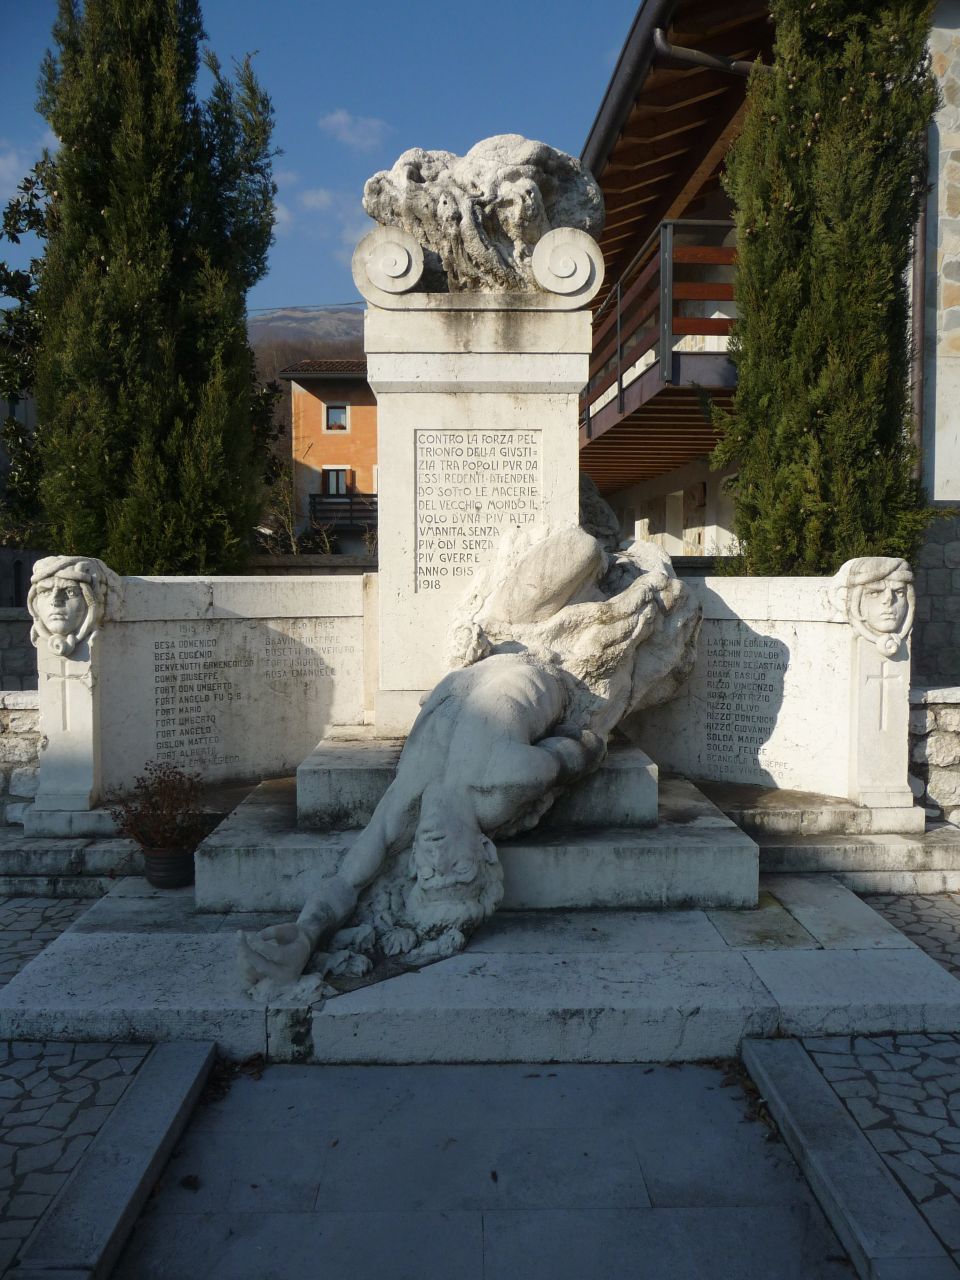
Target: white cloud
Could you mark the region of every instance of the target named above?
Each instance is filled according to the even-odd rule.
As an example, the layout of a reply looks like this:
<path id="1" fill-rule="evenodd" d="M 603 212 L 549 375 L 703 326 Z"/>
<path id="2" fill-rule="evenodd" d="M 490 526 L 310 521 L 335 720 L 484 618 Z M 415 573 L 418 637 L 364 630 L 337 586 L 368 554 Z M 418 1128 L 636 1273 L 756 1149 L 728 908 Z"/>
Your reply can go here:
<path id="1" fill-rule="evenodd" d="M 24 153 L 0 140 L 0 203 L 5 204 L 12 198 L 20 181 L 25 175 L 29 167 L 29 163 Z"/>
<path id="2" fill-rule="evenodd" d="M 18 146 L 0 137 L 0 205 L 4 205 L 15 195 L 18 184 L 29 172 L 40 157 L 41 151 L 45 148 L 52 152 L 56 151 L 59 146 L 59 141 L 54 133 L 47 127 L 32 146 Z"/>
<path id="3" fill-rule="evenodd" d="M 321 188 L 314 188 L 300 192 L 299 201 L 304 208 L 314 211 L 328 210 L 333 204 L 335 199 L 335 193 L 327 189 Z"/>
<path id="4" fill-rule="evenodd" d="M 296 170 L 282 168 L 274 171 L 273 176 L 276 183 L 280 186 L 293 186 L 300 182 L 300 175 Z"/>
<path id="5" fill-rule="evenodd" d="M 294 217 L 288 206 L 281 201 L 275 200 L 274 206 L 275 220 L 275 229 L 277 234 L 281 236 L 288 234 L 292 227 L 294 221 Z"/>
<path id="6" fill-rule="evenodd" d="M 341 107 L 320 118 L 317 125 L 320 129 L 348 147 L 365 151 L 374 149 L 381 145 L 392 130 L 391 126 L 385 121 L 374 117 L 355 116 L 345 109 Z"/>

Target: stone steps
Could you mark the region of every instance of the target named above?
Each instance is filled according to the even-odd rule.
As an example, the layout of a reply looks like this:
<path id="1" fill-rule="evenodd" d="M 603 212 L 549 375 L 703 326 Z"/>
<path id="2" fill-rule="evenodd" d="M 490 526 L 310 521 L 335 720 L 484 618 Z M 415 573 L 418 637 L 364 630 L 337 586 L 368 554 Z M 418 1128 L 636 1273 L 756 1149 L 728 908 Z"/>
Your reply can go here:
<path id="1" fill-rule="evenodd" d="M 548 912 L 499 914 L 472 938 L 465 953 L 415 973 L 363 984 L 323 1003 L 297 992 L 264 1006 L 242 993 L 235 968 L 236 930 L 277 922 L 278 915 L 215 915 L 195 912 L 191 891 L 156 892 L 136 877 L 119 883 L 0 991 L 0 1038 L 161 1041 L 178 1039 L 213 1040 L 235 1057 L 262 1052 L 272 1061 L 417 1063 L 523 1061 L 584 1062 L 685 1061 L 735 1055 L 745 1036 L 944 1031 L 960 1026 L 960 983 L 852 893 L 825 876 L 767 878 L 759 909 L 668 912 Z"/>
<path id="2" fill-rule="evenodd" d="M 542 829 L 498 845 L 505 881 L 504 909 L 618 908 L 710 906 L 745 907 L 757 903 L 757 846 L 690 783 L 673 778 L 660 784 L 659 824 L 655 827 Z M 209 911 L 299 911 L 314 883 L 335 871 L 356 831 L 321 832 L 297 829 L 294 785 L 290 779 L 261 784 L 198 848 L 196 856 L 196 891 L 199 908 Z"/>
<path id="3" fill-rule="evenodd" d="M 921 836 L 925 825 L 925 811 L 920 805 L 904 808 L 872 808 L 855 804 L 848 799 L 808 792 L 739 784 L 704 782 L 698 784 L 707 796 L 735 823 L 761 843 L 773 836 L 837 836 L 896 833 Z"/>
<path id="4" fill-rule="evenodd" d="M 960 891 L 960 829 L 948 824 L 940 824 L 919 835 L 878 834 L 819 836 L 778 835 L 766 834 L 758 837 L 761 871 L 768 873 L 796 873 L 829 872 L 854 891 L 866 893 L 935 893 Z"/>

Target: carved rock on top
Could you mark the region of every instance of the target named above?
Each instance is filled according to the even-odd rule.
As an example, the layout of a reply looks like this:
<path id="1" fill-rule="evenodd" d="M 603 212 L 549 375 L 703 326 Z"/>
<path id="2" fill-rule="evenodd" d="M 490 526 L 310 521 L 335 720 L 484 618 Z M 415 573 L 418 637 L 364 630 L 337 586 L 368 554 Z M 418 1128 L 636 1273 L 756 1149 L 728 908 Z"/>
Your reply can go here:
<path id="1" fill-rule="evenodd" d="M 536 266 L 533 255 L 539 242 L 552 230 L 572 228 L 598 237 L 604 224 L 603 195 L 591 174 L 576 159 L 545 144 L 508 133 L 478 142 L 463 158 L 446 151 L 407 150 L 390 169 L 373 175 L 364 186 L 363 207 L 382 226 L 403 228 L 423 247 L 425 268 L 420 288 L 430 292 L 526 292 L 539 290 L 545 271 L 552 271 L 543 250 Z M 552 269 L 560 281 L 568 267 L 559 261 Z"/>
<path id="2" fill-rule="evenodd" d="M 861 557 L 846 561 L 832 580 L 829 593 L 834 606 L 860 636 L 872 644 L 887 658 L 895 657 L 911 630 L 915 609 L 915 595 L 912 570 L 905 560 L 892 557 Z"/>
<path id="3" fill-rule="evenodd" d="M 60 657 L 70 657 L 80 643 L 93 635 L 103 620 L 109 587 L 119 594 L 119 578 L 99 560 L 90 557 L 68 556 L 50 556 L 37 561 L 33 570 L 27 606 L 33 620 L 31 639 L 36 647 L 44 639 L 51 652 Z"/>

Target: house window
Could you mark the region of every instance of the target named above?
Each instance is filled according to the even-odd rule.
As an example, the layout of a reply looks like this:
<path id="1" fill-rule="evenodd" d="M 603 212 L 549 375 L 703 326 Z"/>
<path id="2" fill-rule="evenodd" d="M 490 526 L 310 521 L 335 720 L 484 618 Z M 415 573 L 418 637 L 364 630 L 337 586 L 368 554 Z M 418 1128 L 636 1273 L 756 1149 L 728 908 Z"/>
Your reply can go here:
<path id="1" fill-rule="evenodd" d="M 324 496 L 331 497 L 346 497 L 348 485 L 348 468 L 324 467 L 322 474 L 322 491 Z"/>
<path id="2" fill-rule="evenodd" d="M 338 405 L 328 404 L 326 408 L 325 431 L 348 431 L 348 410 L 346 405 Z"/>

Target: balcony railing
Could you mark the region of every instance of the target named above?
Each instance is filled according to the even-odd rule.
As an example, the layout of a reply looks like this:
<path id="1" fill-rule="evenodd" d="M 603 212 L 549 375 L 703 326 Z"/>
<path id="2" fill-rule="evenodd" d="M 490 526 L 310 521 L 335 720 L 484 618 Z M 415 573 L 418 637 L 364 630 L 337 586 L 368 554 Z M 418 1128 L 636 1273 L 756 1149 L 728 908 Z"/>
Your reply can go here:
<path id="1" fill-rule="evenodd" d="M 342 529 L 361 529 L 376 526 L 378 507 L 376 494 L 367 494 L 352 492 L 342 495 L 311 494 L 309 500 L 310 523 L 315 526 L 324 526 Z"/>
<path id="2" fill-rule="evenodd" d="M 734 271 L 737 249 L 729 243 L 734 229 L 731 221 L 681 220 L 661 223 L 595 312 L 590 377 L 580 403 L 587 433 L 590 437 L 590 415 L 615 398 L 623 413 L 624 386 L 659 359 L 661 383 L 675 383 L 674 351 L 724 350 L 733 325 Z"/>

